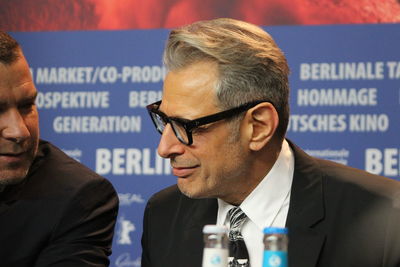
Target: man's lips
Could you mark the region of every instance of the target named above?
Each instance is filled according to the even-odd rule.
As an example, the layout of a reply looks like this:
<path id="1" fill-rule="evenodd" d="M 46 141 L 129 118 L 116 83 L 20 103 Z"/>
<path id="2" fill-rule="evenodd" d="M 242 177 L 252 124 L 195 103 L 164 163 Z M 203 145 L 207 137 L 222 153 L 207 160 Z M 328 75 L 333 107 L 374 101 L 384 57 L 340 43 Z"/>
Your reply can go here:
<path id="1" fill-rule="evenodd" d="M 23 160 L 26 154 L 25 152 L 20 152 L 18 153 L 0 153 L 0 160 L 2 160 L 8 162 L 17 162 Z"/>
<path id="2" fill-rule="evenodd" d="M 172 172 L 175 176 L 183 178 L 187 177 L 193 173 L 198 166 L 199 165 L 194 165 L 196 166 L 184 167 L 172 167 Z"/>

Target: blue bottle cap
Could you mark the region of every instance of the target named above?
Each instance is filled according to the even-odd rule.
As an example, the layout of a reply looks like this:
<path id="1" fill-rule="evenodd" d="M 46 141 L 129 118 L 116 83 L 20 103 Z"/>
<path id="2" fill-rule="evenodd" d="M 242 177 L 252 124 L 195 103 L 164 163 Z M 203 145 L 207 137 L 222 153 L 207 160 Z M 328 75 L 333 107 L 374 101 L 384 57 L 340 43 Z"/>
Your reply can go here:
<path id="1" fill-rule="evenodd" d="M 273 227 L 266 227 L 268 228 L 264 228 L 263 233 L 266 234 L 288 234 L 288 230 L 287 228 Z"/>

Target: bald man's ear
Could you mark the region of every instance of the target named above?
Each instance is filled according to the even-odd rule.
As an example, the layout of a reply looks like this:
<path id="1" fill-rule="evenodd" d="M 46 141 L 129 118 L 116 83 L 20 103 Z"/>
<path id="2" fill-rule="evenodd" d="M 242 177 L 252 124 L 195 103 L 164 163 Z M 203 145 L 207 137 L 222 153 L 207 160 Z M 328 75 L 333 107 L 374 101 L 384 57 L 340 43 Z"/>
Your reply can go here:
<path id="1" fill-rule="evenodd" d="M 249 132 L 249 146 L 250 150 L 257 151 L 262 149 L 271 140 L 274 135 L 279 123 L 279 119 L 278 114 L 275 108 L 272 104 L 267 102 L 264 102 L 259 104 L 253 108 L 249 110 L 248 114 Z"/>

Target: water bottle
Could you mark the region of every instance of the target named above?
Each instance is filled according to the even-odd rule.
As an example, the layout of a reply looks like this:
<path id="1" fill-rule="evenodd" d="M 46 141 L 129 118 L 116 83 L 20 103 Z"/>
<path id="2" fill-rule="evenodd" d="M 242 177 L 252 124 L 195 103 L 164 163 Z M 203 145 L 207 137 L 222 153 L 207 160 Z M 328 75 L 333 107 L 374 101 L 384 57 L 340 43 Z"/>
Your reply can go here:
<path id="1" fill-rule="evenodd" d="M 204 239 L 204 243 L 205 243 L 204 247 L 203 256 L 202 267 L 227 267 L 228 263 L 228 238 L 227 234 L 228 230 L 226 226 L 209 225 L 205 225 L 203 229 Z"/>
<path id="2" fill-rule="evenodd" d="M 263 267 L 288 267 L 287 253 L 288 241 L 288 228 L 268 227 L 263 230 L 264 236 L 263 240 L 264 244 L 264 248 Z"/>

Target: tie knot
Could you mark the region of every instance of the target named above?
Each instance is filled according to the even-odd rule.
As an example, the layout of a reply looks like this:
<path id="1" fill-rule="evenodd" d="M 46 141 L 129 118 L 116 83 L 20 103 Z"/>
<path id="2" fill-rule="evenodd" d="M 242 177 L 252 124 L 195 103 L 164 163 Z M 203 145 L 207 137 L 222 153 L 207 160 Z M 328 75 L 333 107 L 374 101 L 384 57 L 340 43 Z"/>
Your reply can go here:
<path id="1" fill-rule="evenodd" d="M 242 224 L 243 224 L 247 217 L 245 213 L 242 211 L 240 207 L 232 207 L 228 212 L 228 216 L 230 221 L 231 229 L 239 227 L 240 228 Z"/>
<path id="2" fill-rule="evenodd" d="M 241 207 L 233 207 L 235 208 L 231 208 L 228 212 L 228 216 L 230 221 L 230 226 L 229 239 L 232 240 L 239 239 L 243 239 L 242 235 L 241 234 L 241 228 L 243 224 L 247 218 L 246 214 L 239 208 Z"/>

